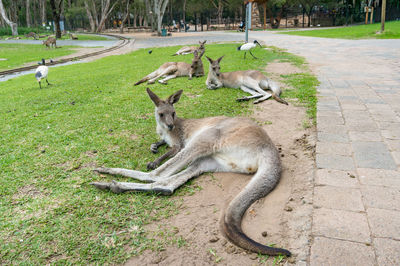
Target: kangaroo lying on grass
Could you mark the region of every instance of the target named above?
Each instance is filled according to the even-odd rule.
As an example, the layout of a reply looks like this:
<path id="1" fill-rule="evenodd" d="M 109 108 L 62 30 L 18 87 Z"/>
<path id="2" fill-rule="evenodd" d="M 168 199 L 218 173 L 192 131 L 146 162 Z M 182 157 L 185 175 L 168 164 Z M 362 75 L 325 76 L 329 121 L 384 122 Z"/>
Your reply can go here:
<path id="1" fill-rule="evenodd" d="M 54 48 L 57 48 L 56 42 L 56 38 L 50 36 L 47 40 L 43 41 L 43 45 L 46 45 L 47 48 L 50 48 L 50 46 L 53 47 L 54 45 Z"/>
<path id="2" fill-rule="evenodd" d="M 249 96 L 237 99 L 237 101 L 246 101 L 251 99 L 258 98 L 257 100 L 252 103 L 256 104 L 268 99 L 271 97 L 281 103 L 288 105 L 288 103 L 279 97 L 281 93 L 281 89 L 276 83 L 269 79 L 260 72 L 256 70 L 239 71 L 220 73 L 220 62 L 224 56 L 214 60 L 206 56 L 207 60 L 210 62 L 208 75 L 206 83 L 208 89 L 216 89 L 221 87 L 234 88 L 239 88 L 245 92 L 249 93 L 253 96 Z M 270 89 L 271 93 L 265 92 Z"/>
<path id="3" fill-rule="evenodd" d="M 173 56 L 180 55 L 184 55 L 192 53 L 197 50 L 200 54 L 205 52 L 205 46 L 206 40 L 202 42 L 199 41 L 200 46 L 199 47 L 195 46 L 185 46 L 179 49 Z"/>
<path id="4" fill-rule="evenodd" d="M 255 175 L 246 186 L 230 203 L 223 216 L 221 224 L 222 229 L 227 238 L 236 245 L 253 252 L 270 255 L 292 255 L 288 250 L 266 246 L 252 240 L 242 231 L 241 224 L 242 218 L 247 209 L 257 200 L 269 194 L 280 180 L 281 166 L 279 153 L 265 131 L 248 118 L 216 117 L 211 117 L 199 119 L 183 119 L 176 116 L 173 104 L 179 101 L 182 90 L 176 92 L 166 100 L 162 100 L 147 87 L 147 92 L 155 105 L 155 114 L 157 125 L 157 133 L 163 138 L 158 144 L 150 146 L 152 151 L 157 151 L 158 146 L 165 142 L 172 148 L 173 152 L 168 152 L 164 159 L 169 156 L 174 156 L 159 167 L 149 173 L 119 168 L 99 168 L 94 170 L 98 172 L 129 177 L 151 184 L 120 182 L 113 181 L 109 183 L 97 182 L 90 183 L 100 189 L 112 191 L 118 193 L 129 191 L 150 191 L 170 195 L 179 187 L 192 178 L 206 172 L 235 172 Z"/>
<path id="5" fill-rule="evenodd" d="M 204 69 L 203 64 L 201 58 L 204 54 L 204 50 L 200 55 L 197 51 L 194 51 L 194 57 L 191 64 L 183 62 L 167 62 L 160 66 L 158 69 L 144 77 L 144 78 L 134 84 L 134 85 L 138 85 L 144 82 L 148 81 L 148 84 L 153 84 L 159 77 L 165 77 L 157 82 L 163 84 L 167 84 L 167 80 L 188 75 L 191 80 L 193 76 L 197 77 L 204 76 Z"/>

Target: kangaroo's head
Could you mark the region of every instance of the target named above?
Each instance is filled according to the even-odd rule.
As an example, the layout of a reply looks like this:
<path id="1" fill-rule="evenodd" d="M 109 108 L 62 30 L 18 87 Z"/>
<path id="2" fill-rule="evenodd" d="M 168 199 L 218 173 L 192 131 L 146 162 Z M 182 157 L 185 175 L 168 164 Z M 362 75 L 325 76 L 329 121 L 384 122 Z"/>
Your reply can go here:
<path id="1" fill-rule="evenodd" d="M 220 72 L 220 62 L 224 56 L 222 56 L 216 60 L 212 60 L 212 59 L 206 56 L 207 60 L 210 62 L 209 69 L 209 73 L 213 73 L 215 76 L 219 77 L 221 73 Z"/>
<path id="2" fill-rule="evenodd" d="M 200 40 L 199 43 L 200 45 L 198 49 L 202 49 L 200 50 L 205 49 L 205 46 L 206 40 L 202 42 Z"/>
<path id="3" fill-rule="evenodd" d="M 157 124 L 163 128 L 164 130 L 171 131 L 175 128 L 177 118 L 173 104 L 179 101 L 183 90 L 179 90 L 170 96 L 165 100 L 160 99 L 157 95 L 148 88 L 147 87 L 147 92 L 150 98 L 155 105 L 155 116 Z"/>

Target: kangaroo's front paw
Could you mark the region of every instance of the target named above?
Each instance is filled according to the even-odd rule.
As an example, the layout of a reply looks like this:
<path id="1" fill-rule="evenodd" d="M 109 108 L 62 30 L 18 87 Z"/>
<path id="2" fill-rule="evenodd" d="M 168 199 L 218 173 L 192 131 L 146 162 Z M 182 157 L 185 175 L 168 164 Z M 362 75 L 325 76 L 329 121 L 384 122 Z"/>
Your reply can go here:
<path id="1" fill-rule="evenodd" d="M 152 153 L 158 153 L 158 148 L 156 144 L 154 142 L 152 145 L 151 143 L 150 149 Z"/>
<path id="2" fill-rule="evenodd" d="M 147 169 L 149 170 L 153 170 L 157 167 L 157 163 L 153 162 L 149 162 L 147 165 Z"/>

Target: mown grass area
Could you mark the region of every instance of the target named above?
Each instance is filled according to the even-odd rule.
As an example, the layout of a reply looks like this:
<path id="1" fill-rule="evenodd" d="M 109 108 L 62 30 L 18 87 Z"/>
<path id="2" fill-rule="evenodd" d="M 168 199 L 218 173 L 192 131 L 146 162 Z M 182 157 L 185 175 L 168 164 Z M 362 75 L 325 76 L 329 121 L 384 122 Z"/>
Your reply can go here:
<path id="1" fill-rule="evenodd" d="M 99 35 L 93 34 L 77 34 L 73 33 L 78 37 L 78 40 L 95 40 L 99 41 L 110 40 L 109 38 Z M 26 38 L 24 34 L 16 36 L 6 35 L 0 36 L 4 39 L 9 38 L 13 38 L 18 37 L 23 40 L 26 39 L 34 40 L 33 39 L 33 37 Z M 47 33 L 45 34 L 39 34 L 39 35 L 44 37 L 38 37 L 38 40 L 45 40 L 49 37 L 48 36 L 54 36 L 56 35 L 52 33 Z M 65 35 L 64 35 L 59 39 L 62 40 L 70 40 L 71 38 L 69 34 Z M 47 36 L 44 35 L 49 35 Z"/>
<path id="2" fill-rule="evenodd" d="M 171 216 L 178 212 L 182 194 L 193 192 L 200 188 L 188 183 L 170 198 L 149 193 L 136 193 L 116 194 L 100 191 L 89 185 L 92 181 L 129 180 L 121 177 L 101 176 L 93 173 L 92 169 L 97 166 L 120 167 L 146 171 L 146 163 L 158 157 L 149 151 L 150 144 L 158 139 L 155 130 L 154 106 L 144 90 L 148 85 L 132 86 L 135 82 L 166 61 L 177 60 L 191 62 L 192 56 L 170 57 L 179 47 L 164 48 L 154 48 L 152 54 L 143 49 L 127 55 L 107 57 L 91 63 L 77 64 L 50 69 L 49 80 L 53 85 L 40 89 L 32 74 L 13 79 L 0 83 L 0 222 L 0 264 L 119 264 L 145 249 L 162 250 L 168 245 L 184 246 L 185 242 L 184 236 L 178 236 L 170 232 L 158 232 L 166 238 L 156 237 L 145 230 L 145 225 Z M 166 97 L 179 89 L 184 89 L 184 93 L 176 107 L 178 116 L 189 118 L 223 115 L 233 116 L 250 114 L 253 103 L 249 102 L 238 103 L 234 100 L 246 94 L 239 90 L 223 88 L 215 90 L 207 90 L 205 84 L 206 77 L 190 79 L 184 78 L 170 80 L 168 85 L 155 84 L 148 86 L 161 97 Z M 262 60 L 242 60 L 243 55 L 236 52 L 236 44 L 206 45 L 206 55 L 214 59 L 225 54 L 221 64 L 222 71 L 261 69 L 265 64 L 274 60 L 288 60 L 298 64 L 302 61 L 282 51 L 258 49 L 253 53 Z M 208 73 L 208 61 L 204 59 L 204 67 Z"/>
<path id="3" fill-rule="evenodd" d="M 49 49 L 42 45 L 26 44 L 19 44 L 12 43 L 8 44 L 0 44 L 0 58 L 5 60 L 0 60 L 0 70 L 10 69 L 21 66 L 25 63 L 32 62 L 40 62 L 42 58 L 46 59 L 54 58 L 71 54 L 75 52 L 74 46 L 63 46 L 55 49 L 51 48 Z"/>
<path id="4" fill-rule="evenodd" d="M 319 30 L 296 31 L 290 32 L 281 32 L 278 34 L 285 34 L 302 36 L 319 37 L 330 38 L 353 39 L 396 39 L 400 38 L 400 21 L 391 21 L 385 23 L 385 31 L 381 34 L 377 32 L 380 31 L 381 24 L 379 23 L 364 25 L 359 25 L 340 28 Z"/>

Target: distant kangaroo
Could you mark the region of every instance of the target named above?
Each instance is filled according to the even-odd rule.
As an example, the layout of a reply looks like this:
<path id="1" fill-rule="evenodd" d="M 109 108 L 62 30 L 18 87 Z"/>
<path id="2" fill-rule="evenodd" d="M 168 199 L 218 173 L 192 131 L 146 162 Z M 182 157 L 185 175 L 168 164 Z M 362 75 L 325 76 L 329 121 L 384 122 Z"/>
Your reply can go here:
<path id="1" fill-rule="evenodd" d="M 203 64 L 201 59 L 202 55 L 203 57 L 204 51 L 198 55 L 198 51 L 194 51 L 194 57 L 191 64 L 184 62 L 167 62 L 162 65 L 156 70 L 143 78 L 139 81 L 133 85 L 138 85 L 144 82 L 148 81 L 148 84 L 153 84 L 159 77 L 165 77 L 157 82 L 163 84 L 167 84 L 167 80 L 188 75 L 191 80 L 193 76 L 197 77 L 204 76 L 204 69 Z"/>
<path id="2" fill-rule="evenodd" d="M 32 37 L 33 38 L 36 40 L 38 39 L 37 36 L 37 34 L 33 32 L 29 32 L 28 34 L 25 34 L 25 37 L 28 38 Z"/>
<path id="3" fill-rule="evenodd" d="M 205 46 L 206 40 L 202 42 L 199 41 L 200 46 L 199 47 L 195 46 L 185 46 L 179 49 L 173 56 L 180 55 L 185 55 L 187 54 L 194 53 L 194 51 L 198 50 L 199 54 L 204 53 L 205 49 Z"/>
<path id="4" fill-rule="evenodd" d="M 208 75 L 206 83 L 208 89 L 216 89 L 221 87 L 234 88 L 239 88 L 243 91 L 249 93 L 253 96 L 249 96 L 237 99 L 237 101 L 246 101 L 251 99 L 258 98 L 257 100 L 252 103 L 256 104 L 268 99 L 271 97 L 281 103 L 288 105 L 288 103 L 279 97 L 281 93 L 280 87 L 273 81 L 268 78 L 259 71 L 255 70 L 238 71 L 221 73 L 220 70 L 220 62 L 224 56 L 214 60 L 206 56 L 207 60 L 210 62 Z M 265 92 L 270 89 L 271 93 Z"/>
<path id="5" fill-rule="evenodd" d="M 50 46 L 53 47 L 54 45 L 54 48 L 57 48 L 56 42 L 56 38 L 50 36 L 47 40 L 43 41 L 43 45 L 46 45 L 47 48 L 50 48 Z"/>
<path id="6" fill-rule="evenodd" d="M 179 100 L 183 90 L 179 90 L 163 101 L 147 87 L 147 92 L 155 105 L 155 114 L 157 125 L 157 133 L 161 136 L 161 141 L 151 146 L 151 151 L 157 151 L 158 146 L 165 143 L 172 147 L 172 152 L 168 152 L 164 159 L 169 156 L 174 156 L 159 167 L 149 173 L 119 168 L 99 168 L 94 170 L 97 172 L 130 177 L 150 184 L 111 181 L 111 183 L 97 182 L 90 183 L 100 189 L 112 191 L 116 193 L 131 191 L 150 191 L 170 195 L 179 187 L 192 178 L 206 172 L 235 172 L 255 175 L 246 186 L 230 203 L 223 216 L 221 226 L 224 233 L 231 242 L 249 251 L 270 255 L 292 255 L 288 250 L 266 246 L 252 240 L 242 231 L 241 224 L 242 218 L 246 211 L 254 202 L 270 193 L 279 181 L 281 172 L 281 166 L 279 153 L 265 131 L 250 119 L 238 117 L 212 117 L 197 119 L 183 119 L 176 116 L 174 106 Z"/>

